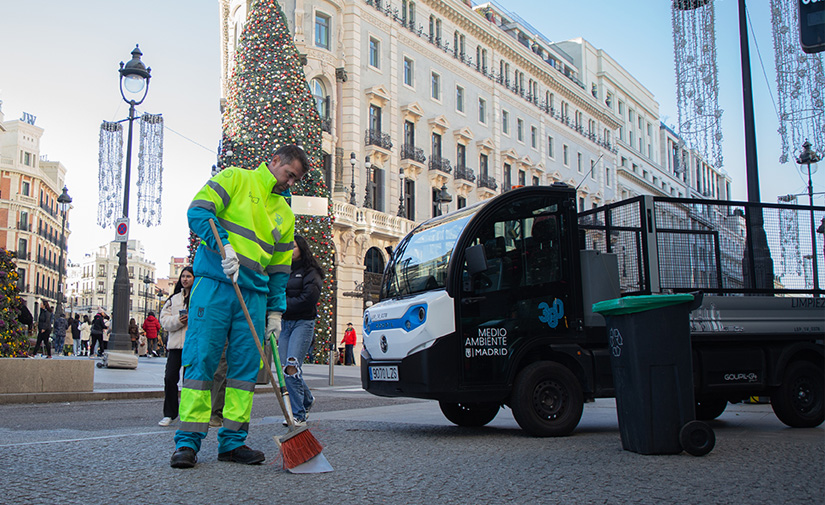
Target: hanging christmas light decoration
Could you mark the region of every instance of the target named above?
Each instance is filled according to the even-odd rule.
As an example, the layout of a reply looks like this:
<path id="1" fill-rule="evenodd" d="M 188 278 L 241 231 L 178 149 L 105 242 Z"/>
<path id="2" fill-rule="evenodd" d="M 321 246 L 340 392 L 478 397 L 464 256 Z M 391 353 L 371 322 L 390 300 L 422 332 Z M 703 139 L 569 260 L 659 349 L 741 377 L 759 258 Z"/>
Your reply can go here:
<path id="1" fill-rule="evenodd" d="M 99 146 L 99 200 L 97 220 L 98 225 L 105 228 L 114 224 L 116 219 L 121 216 L 122 200 L 122 186 L 121 182 L 123 159 L 123 132 L 122 125 L 118 122 L 111 122 L 103 121 L 100 127 Z"/>
<path id="2" fill-rule="evenodd" d="M 825 155 L 825 98 L 825 76 L 823 72 L 823 53 L 807 54 L 802 51 L 799 39 L 799 3 L 795 1 L 781 0 L 771 0 L 771 14 L 775 60 L 779 115 L 780 125 L 778 131 L 781 137 L 780 163 L 794 162 L 794 151 L 808 139 L 819 156 Z"/>
<path id="3" fill-rule="evenodd" d="M 722 139 L 721 123 L 722 111 L 718 104 L 719 87 L 716 50 L 714 5 L 712 0 L 673 0 L 672 13 L 675 65 L 680 143 L 699 152 L 706 161 L 720 169 L 723 164 L 721 145 Z"/>
<path id="4" fill-rule="evenodd" d="M 163 156 L 163 117 L 159 114 L 144 113 L 141 118 L 137 188 L 138 203 L 137 208 L 137 221 L 149 227 L 159 225 L 161 220 L 161 209 L 162 178 L 163 168 L 162 162 Z"/>

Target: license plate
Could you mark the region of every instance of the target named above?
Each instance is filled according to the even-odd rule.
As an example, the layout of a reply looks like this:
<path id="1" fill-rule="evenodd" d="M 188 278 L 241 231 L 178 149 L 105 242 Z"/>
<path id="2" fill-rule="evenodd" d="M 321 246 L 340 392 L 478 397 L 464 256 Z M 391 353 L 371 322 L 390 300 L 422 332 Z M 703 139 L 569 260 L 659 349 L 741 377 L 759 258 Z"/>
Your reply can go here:
<path id="1" fill-rule="evenodd" d="M 398 366 L 373 366 L 369 368 L 370 372 L 370 379 L 373 381 L 398 381 Z"/>

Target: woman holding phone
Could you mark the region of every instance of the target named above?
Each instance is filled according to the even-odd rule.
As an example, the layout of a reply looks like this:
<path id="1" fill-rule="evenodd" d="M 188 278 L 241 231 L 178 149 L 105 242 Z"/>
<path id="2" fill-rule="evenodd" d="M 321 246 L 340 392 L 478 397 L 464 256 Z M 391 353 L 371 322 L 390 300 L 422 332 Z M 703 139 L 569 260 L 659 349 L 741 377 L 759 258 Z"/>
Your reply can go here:
<path id="1" fill-rule="evenodd" d="M 167 358 L 164 381 L 164 397 L 163 418 L 158 422 L 159 426 L 169 426 L 174 419 L 178 417 L 179 399 L 178 383 L 180 379 L 180 370 L 182 362 L 182 352 L 188 321 L 188 309 L 190 292 L 195 279 L 191 266 L 185 266 L 182 271 L 175 285 L 173 293 L 164 304 L 160 313 L 160 321 L 163 328 L 168 332 L 167 353 Z"/>

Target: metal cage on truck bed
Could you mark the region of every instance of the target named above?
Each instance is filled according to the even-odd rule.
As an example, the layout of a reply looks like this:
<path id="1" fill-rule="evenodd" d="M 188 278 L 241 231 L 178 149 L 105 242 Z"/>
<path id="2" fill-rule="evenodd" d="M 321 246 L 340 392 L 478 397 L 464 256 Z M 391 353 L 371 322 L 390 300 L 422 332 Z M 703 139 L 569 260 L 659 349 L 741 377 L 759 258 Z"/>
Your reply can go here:
<path id="1" fill-rule="evenodd" d="M 772 204 L 645 196 L 635 198 L 578 213 L 578 224 L 583 233 L 583 248 L 615 253 L 618 257 L 620 285 L 623 295 L 629 295 L 700 290 L 710 293 L 727 294 L 807 294 L 822 295 L 825 284 L 825 239 L 825 207 L 782 204 Z M 774 279 L 773 286 L 757 288 L 752 281 L 756 276 L 752 253 L 753 241 L 747 234 L 749 222 L 762 217 Z"/>

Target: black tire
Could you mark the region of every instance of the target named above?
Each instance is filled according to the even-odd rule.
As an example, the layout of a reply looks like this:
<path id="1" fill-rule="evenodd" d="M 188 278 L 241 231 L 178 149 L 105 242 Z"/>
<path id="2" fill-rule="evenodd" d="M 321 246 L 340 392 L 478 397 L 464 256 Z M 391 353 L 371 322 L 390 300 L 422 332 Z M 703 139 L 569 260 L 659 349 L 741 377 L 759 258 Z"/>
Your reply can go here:
<path id="1" fill-rule="evenodd" d="M 439 401 L 439 405 L 442 412 L 449 421 L 459 426 L 466 427 L 478 427 L 486 425 L 494 419 L 500 408 L 499 404 L 481 403 L 454 403 Z"/>
<path id="2" fill-rule="evenodd" d="M 723 398 L 714 398 L 701 398 L 696 400 L 695 414 L 697 420 L 713 420 L 720 416 L 726 408 L 728 401 Z"/>
<path id="3" fill-rule="evenodd" d="M 520 372 L 516 378 L 510 402 L 516 421 L 523 430 L 536 437 L 557 437 L 569 435 L 579 423 L 583 409 L 583 395 L 581 385 L 573 373 L 561 364 L 547 361 L 541 361 L 529 365 Z"/>
<path id="4" fill-rule="evenodd" d="M 701 421 L 690 421 L 680 429 L 679 440 L 683 450 L 688 453 L 694 456 L 703 456 L 711 452 L 715 445 L 715 435 L 712 429 L 705 423 Z"/>
<path id="5" fill-rule="evenodd" d="M 784 374 L 781 385 L 771 392 L 771 406 L 777 417 L 785 424 L 792 427 L 815 427 L 823 423 L 825 419 L 825 402 L 823 401 L 825 377 L 821 368 L 812 363 L 805 361 L 798 361 L 788 365 Z"/>

